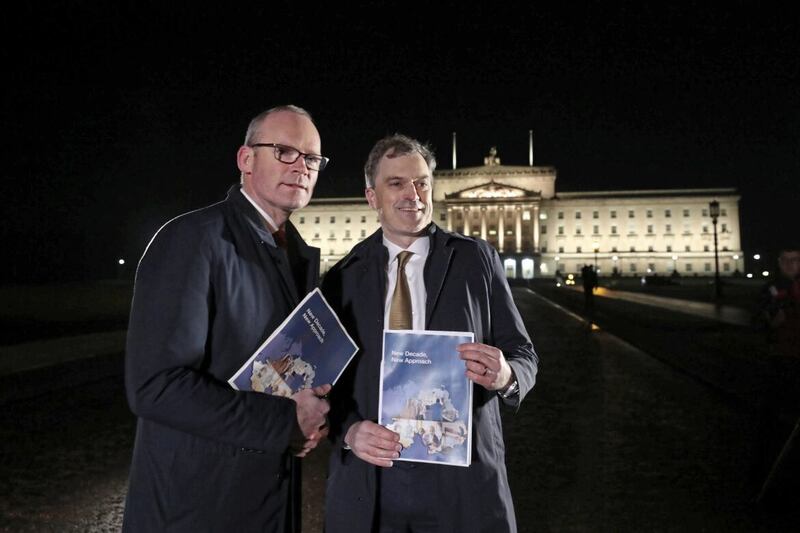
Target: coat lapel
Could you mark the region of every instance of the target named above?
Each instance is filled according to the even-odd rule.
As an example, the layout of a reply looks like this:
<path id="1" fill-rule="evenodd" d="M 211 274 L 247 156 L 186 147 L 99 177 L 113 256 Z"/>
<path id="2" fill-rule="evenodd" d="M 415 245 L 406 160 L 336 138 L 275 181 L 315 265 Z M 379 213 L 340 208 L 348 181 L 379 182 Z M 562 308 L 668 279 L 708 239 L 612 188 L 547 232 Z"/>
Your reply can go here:
<path id="1" fill-rule="evenodd" d="M 430 237 L 430 249 L 429 254 L 424 271 L 424 276 L 427 296 L 426 307 L 426 319 L 425 317 L 426 328 L 429 327 L 433 313 L 441 293 L 444 281 L 452 261 L 453 249 L 448 244 L 448 235 L 436 226 L 432 224 L 429 229 Z"/>

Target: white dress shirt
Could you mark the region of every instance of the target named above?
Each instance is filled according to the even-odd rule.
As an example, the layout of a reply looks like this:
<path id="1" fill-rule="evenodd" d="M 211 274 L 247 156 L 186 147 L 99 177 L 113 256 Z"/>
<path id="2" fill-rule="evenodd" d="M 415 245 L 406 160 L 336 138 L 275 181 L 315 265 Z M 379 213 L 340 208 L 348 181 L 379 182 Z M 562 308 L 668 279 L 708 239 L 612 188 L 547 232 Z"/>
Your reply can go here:
<path id="1" fill-rule="evenodd" d="M 430 245 L 429 238 L 425 236 L 418 238 L 406 250 L 400 247 L 388 240 L 383 236 L 383 245 L 388 249 L 389 257 L 387 268 L 387 290 L 385 298 L 384 321 L 384 328 L 389 329 L 389 316 L 393 295 L 397 280 L 398 254 L 403 250 L 414 252 L 405 265 L 405 271 L 411 297 L 412 311 L 412 328 L 416 330 L 425 330 L 426 290 L 424 282 L 423 272 Z"/>
<path id="2" fill-rule="evenodd" d="M 269 231 L 273 233 L 278 230 L 278 226 L 270 216 L 244 191 L 244 187 L 240 189 L 244 196 L 256 209 L 266 222 L 268 226 Z"/>

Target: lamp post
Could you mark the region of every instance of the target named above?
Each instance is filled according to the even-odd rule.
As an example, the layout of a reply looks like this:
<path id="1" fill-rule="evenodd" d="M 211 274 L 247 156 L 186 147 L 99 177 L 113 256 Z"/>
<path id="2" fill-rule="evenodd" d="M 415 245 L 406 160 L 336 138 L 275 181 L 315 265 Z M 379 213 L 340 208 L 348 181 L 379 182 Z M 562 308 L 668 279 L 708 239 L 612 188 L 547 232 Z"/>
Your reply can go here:
<path id="1" fill-rule="evenodd" d="M 721 286 L 719 272 L 718 249 L 717 222 L 720 212 L 719 201 L 714 200 L 709 203 L 709 213 L 712 219 L 713 226 L 714 242 L 715 272 L 715 299 L 720 300 L 722 295 L 721 290 Z"/>
<path id="2" fill-rule="evenodd" d="M 598 269 L 597 259 L 599 248 L 599 244 L 597 241 L 593 242 L 594 260 L 594 267 L 596 273 Z"/>

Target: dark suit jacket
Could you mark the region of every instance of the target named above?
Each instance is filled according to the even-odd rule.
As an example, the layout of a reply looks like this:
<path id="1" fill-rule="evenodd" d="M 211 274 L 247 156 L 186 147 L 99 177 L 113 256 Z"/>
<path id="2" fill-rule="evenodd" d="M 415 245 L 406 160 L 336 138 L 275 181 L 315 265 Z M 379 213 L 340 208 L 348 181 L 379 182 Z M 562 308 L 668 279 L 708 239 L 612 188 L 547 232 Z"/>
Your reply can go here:
<path id="1" fill-rule="evenodd" d="M 297 429 L 295 404 L 292 400 L 258 393 L 234 391 L 227 381 L 317 282 L 319 269 L 319 249 L 307 247 L 291 224 L 287 223 L 287 235 L 295 262 L 293 277 L 284 251 L 276 246 L 255 208 L 244 198 L 238 185 L 231 188 L 225 201 L 181 216 L 163 226 L 150 243 L 138 267 L 127 341 L 125 388 L 132 411 L 139 417 L 123 529 L 130 531 L 260 531 L 280 532 L 296 530 L 290 505 L 292 500 L 292 460 L 287 450 L 292 432 Z"/>
<path id="2" fill-rule="evenodd" d="M 326 275 L 323 281 L 324 293 L 361 349 L 333 390 L 331 419 L 334 450 L 331 457 L 326 502 L 326 529 L 329 533 L 370 531 L 376 507 L 376 469 L 342 448 L 342 440 L 351 424 L 360 420 L 378 420 L 378 396 L 388 252 L 382 242 L 381 229 L 357 246 Z M 473 331 L 476 341 L 497 347 L 503 351 L 519 382 L 521 395 L 508 405 L 515 409 L 534 384 L 538 360 L 512 297 L 497 253 L 487 242 L 447 232 L 432 224 L 428 230 L 431 247 L 424 271 L 427 294 L 426 328 L 430 330 Z M 499 532 L 516 531 L 516 523 L 506 473 L 499 406 L 502 401 L 497 394 L 476 385 L 473 390 L 473 438 L 472 465 L 467 468 L 447 466 L 421 465 L 438 471 L 440 493 L 426 493 L 426 487 L 419 487 L 420 495 L 441 503 L 444 523 L 442 531 L 465 532 Z"/>

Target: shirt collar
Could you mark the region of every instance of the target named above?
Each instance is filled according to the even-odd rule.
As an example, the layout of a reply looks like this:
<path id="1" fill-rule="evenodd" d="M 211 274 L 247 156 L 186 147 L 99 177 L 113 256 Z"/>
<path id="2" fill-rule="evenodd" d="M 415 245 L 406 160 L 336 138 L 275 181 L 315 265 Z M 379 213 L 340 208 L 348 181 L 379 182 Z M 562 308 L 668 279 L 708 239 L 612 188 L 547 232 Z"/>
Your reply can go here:
<path id="1" fill-rule="evenodd" d="M 387 248 L 389 255 L 388 265 L 392 263 L 400 252 L 406 250 L 413 252 L 412 260 L 415 257 L 421 257 L 424 261 L 428 254 L 430 246 L 430 240 L 427 234 L 425 234 L 414 241 L 409 247 L 404 249 L 388 240 L 384 234 L 383 239 L 383 245 Z"/>
<path id="2" fill-rule="evenodd" d="M 274 221 L 254 200 L 245 192 L 244 188 L 241 188 L 241 192 L 244 196 L 256 209 L 266 222 L 270 232 L 274 233 L 278 228 Z"/>

